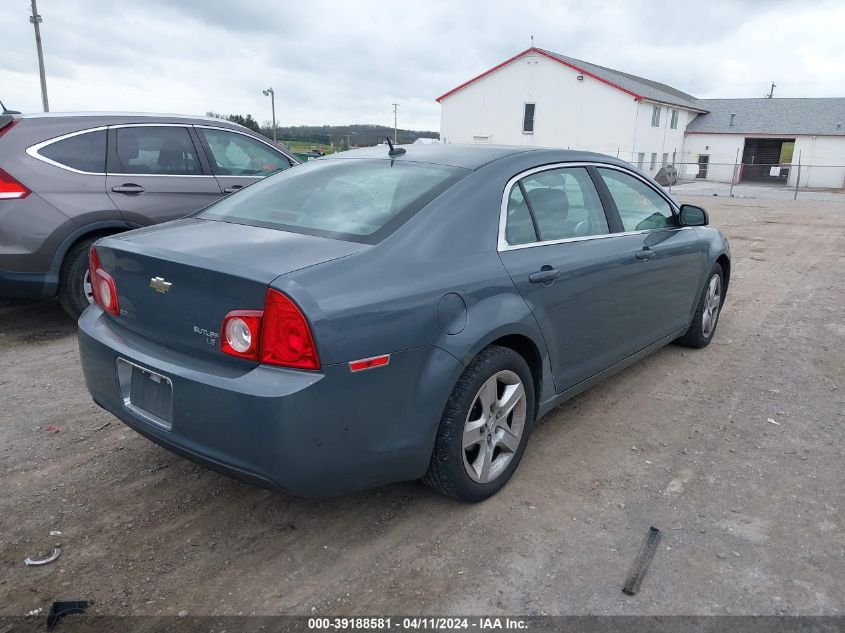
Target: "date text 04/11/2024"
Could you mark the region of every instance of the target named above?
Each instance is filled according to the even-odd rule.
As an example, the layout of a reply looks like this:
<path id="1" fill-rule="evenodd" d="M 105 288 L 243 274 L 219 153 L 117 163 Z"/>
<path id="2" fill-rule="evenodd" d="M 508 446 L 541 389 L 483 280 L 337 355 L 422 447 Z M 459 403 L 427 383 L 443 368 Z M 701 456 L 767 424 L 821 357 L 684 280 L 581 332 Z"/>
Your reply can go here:
<path id="1" fill-rule="evenodd" d="M 308 618 L 308 628 L 312 630 L 438 630 L 446 629 L 465 630 L 524 630 L 528 627 L 525 621 L 517 618 L 487 617 L 468 618 L 464 617 L 409 617 L 403 618 L 371 617 L 343 617 L 339 618 Z"/>

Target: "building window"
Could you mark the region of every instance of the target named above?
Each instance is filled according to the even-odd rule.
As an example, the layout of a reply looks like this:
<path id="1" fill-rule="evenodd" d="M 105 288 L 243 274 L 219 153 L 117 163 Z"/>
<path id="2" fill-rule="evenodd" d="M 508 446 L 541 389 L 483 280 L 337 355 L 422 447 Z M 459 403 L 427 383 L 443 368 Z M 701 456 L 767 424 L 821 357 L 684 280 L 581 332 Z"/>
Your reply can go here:
<path id="1" fill-rule="evenodd" d="M 660 119 L 661 109 L 659 106 L 653 106 L 651 125 L 653 127 L 659 127 L 660 123 Z"/>
<path id="2" fill-rule="evenodd" d="M 666 167 L 668 162 L 668 153 L 663 153 L 662 156 L 662 160 L 661 165 L 662 167 Z"/>
<path id="3" fill-rule="evenodd" d="M 642 169 L 644 164 L 645 157 L 645 153 L 644 152 L 640 152 L 639 154 L 638 152 L 637 164 L 637 168 Z"/>
<path id="4" fill-rule="evenodd" d="M 657 154 L 658 153 L 651 153 L 650 165 L 650 169 L 653 170 L 656 168 Z"/>
<path id="5" fill-rule="evenodd" d="M 522 129 L 523 133 L 530 134 L 534 132 L 535 104 L 533 103 L 525 103 L 524 106 L 523 127 Z"/>
<path id="6" fill-rule="evenodd" d="M 672 129 L 677 129 L 678 115 L 678 111 L 676 110 L 672 110 L 671 114 L 670 127 Z"/>

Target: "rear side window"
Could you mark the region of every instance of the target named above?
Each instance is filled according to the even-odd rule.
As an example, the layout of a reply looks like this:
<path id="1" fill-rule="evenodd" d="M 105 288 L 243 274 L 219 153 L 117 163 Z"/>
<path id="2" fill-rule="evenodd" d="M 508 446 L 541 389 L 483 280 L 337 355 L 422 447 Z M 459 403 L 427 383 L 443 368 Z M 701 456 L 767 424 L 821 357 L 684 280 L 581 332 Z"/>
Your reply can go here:
<path id="1" fill-rule="evenodd" d="M 506 235 L 507 242 L 512 245 L 540 241 L 549 241 L 605 234 L 609 232 L 603 207 L 587 170 L 582 167 L 573 167 L 547 170 L 530 175 L 522 179 L 513 187 L 508 201 Z M 538 238 L 534 237 L 534 225 L 539 233 Z"/>
<path id="2" fill-rule="evenodd" d="M 264 143 L 242 134 L 220 130 L 210 129 L 200 129 L 210 148 L 213 158 L 212 168 L 217 175 L 233 175 L 264 176 L 290 167 L 292 163 L 281 153 L 274 150 Z"/>
<path id="3" fill-rule="evenodd" d="M 650 187 L 635 177 L 616 170 L 598 168 L 600 173 L 617 207 L 623 226 L 624 231 L 634 231 L 667 228 L 676 226 L 671 207 L 667 201 Z"/>
<path id="4" fill-rule="evenodd" d="M 374 243 L 382 239 L 468 172 L 461 168 L 405 161 L 350 159 L 319 159 L 283 172 L 252 185 L 235 195 L 224 199 L 199 213 L 198 217 L 368 243 Z"/>
<path id="5" fill-rule="evenodd" d="M 187 128 L 179 126 L 140 126 L 115 129 L 115 163 L 110 169 L 110 173 L 165 175 L 202 175 L 202 169 L 198 159 L 196 150 Z"/>
<path id="6" fill-rule="evenodd" d="M 105 130 L 99 130 L 75 135 L 49 144 L 38 150 L 38 154 L 61 165 L 80 171 L 95 173 L 105 173 L 106 150 L 106 141 L 107 135 Z"/>

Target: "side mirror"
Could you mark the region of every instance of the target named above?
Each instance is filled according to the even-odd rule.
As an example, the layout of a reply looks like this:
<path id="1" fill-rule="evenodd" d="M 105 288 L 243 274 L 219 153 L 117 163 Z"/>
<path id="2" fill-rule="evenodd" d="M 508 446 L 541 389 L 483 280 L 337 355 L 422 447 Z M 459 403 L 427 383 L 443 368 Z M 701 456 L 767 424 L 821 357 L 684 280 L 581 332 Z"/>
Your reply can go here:
<path id="1" fill-rule="evenodd" d="M 680 208 L 680 213 L 679 218 L 680 222 L 680 226 L 706 226 L 709 222 L 709 218 L 707 213 L 703 208 L 689 204 L 683 204 Z"/>

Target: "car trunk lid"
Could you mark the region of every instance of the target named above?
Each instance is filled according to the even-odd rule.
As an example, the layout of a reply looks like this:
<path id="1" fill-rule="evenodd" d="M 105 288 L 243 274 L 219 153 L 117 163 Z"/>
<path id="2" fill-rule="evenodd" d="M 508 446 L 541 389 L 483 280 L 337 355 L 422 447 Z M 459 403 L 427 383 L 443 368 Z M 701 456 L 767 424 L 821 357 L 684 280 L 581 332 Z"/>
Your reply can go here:
<path id="1" fill-rule="evenodd" d="M 362 244 L 271 229 L 216 221 L 188 218 L 139 230 L 100 240 L 96 247 L 102 266 L 115 280 L 120 310 L 119 322 L 127 329 L 172 348 L 205 356 L 230 359 L 234 363 L 250 363 L 224 354 L 220 349 L 219 336 L 224 316 L 232 310 L 262 310 L 268 285 L 279 276 L 300 269 L 354 254 L 369 247 Z"/>

